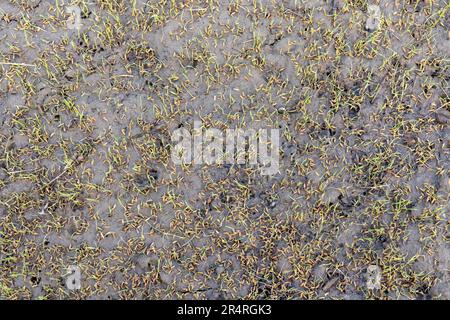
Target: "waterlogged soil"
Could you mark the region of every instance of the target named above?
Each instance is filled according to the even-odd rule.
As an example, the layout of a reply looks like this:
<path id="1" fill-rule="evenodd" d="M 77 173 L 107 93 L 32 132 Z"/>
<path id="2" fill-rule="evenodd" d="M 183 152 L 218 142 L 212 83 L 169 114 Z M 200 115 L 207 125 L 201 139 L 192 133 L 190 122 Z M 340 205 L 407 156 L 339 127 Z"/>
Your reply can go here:
<path id="1" fill-rule="evenodd" d="M 81 10 L 79 30 L 62 1 L 0 1 L 0 299 L 449 299 L 450 240 L 449 235 L 450 9 L 447 1 L 264 1 L 93 1 L 73 1 Z M 257 167 L 244 164 L 176 165 L 171 161 L 172 133 L 181 127 L 191 131 L 196 120 L 208 129 L 280 129 L 280 171 L 273 175 L 262 175 Z M 80 289 L 74 290 L 68 281 L 69 266 L 80 268 Z M 368 23 L 367 5 L 379 5 L 382 20 Z M 379 283 L 368 276 L 367 269 L 380 271 Z"/>

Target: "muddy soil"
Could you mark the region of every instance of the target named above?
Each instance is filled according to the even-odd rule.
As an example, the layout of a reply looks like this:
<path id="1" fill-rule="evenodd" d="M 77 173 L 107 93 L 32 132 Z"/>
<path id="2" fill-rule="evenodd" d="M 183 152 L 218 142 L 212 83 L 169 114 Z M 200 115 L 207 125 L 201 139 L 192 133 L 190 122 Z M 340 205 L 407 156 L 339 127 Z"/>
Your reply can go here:
<path id="1" fill-rule="evenodd" d="M 40 0 L 0 1 L 0 299 L 450 299 L 449 190 L 450 84 L 450 9 L 447 1 L 268 1 L 110 1 L 75 1 L 69 4 L 80 8 L 80 26 L 74 25 L 78 19 L 65 10 L 69 3 Z M 177 166 L 171 161 L 172 131 L 181 128 L 192 129 L 195 120 L 207 128 L 272 128 L 280 131 L 280 172 L 263 176 L 255 166 L 223 164 Z M 80 268 L 80 289 L 72 289 L 67 283 L 69 266 Z M 381 271 L 379 283 L 368 287 L 368 269 Z M 368 5 L 379 6 L 381 18 L 369 22 Z"/>

